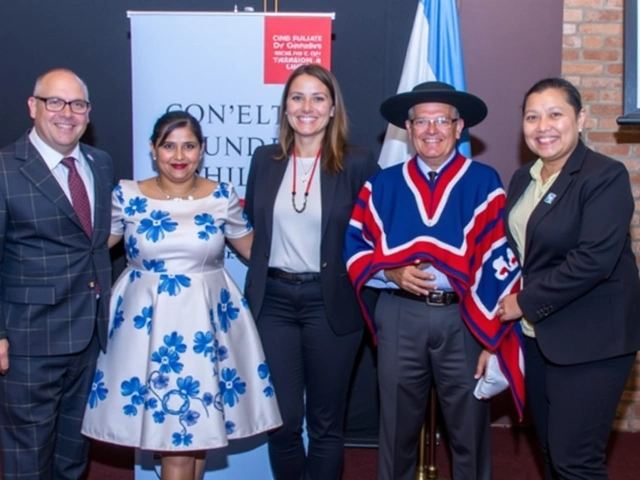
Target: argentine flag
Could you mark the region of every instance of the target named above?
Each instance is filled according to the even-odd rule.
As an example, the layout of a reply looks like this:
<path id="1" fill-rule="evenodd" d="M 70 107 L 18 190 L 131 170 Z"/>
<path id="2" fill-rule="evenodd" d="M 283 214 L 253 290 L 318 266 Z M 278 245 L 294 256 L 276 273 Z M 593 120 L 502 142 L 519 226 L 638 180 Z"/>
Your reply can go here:
<path id="1" fill-rule="evenodd" d="M 456 0 L 419 0 L 418 6 L 408 46 L 403 69 L 397 93 L 409 91 L 416 85 L 422 82 L 436 80 L 447 83 L 462 91 L 466 91 L 465 76 Z M 404 162 L 415 154 L 404 130 L 389 124 L 378 162 L 382 168 Z M 466 130 L 458 144 L 460 152 L 466 157 L 470 157 L 470 147 Z"/>

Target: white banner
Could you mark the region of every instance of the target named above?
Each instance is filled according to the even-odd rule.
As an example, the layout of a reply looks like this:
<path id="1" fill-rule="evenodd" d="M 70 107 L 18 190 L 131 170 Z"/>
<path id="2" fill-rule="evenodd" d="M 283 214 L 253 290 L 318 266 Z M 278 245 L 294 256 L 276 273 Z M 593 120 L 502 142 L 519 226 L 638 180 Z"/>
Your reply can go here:
<path id="1" fill-rule="evenodd" d="M 131 20 L 134 178 L 140 180 L 155 176 L 149 144 L 154 123 L 164 113 L 171 110 L 185 110 L 200 121 L 206 141 L 205 156 L 201 175 L 213 180 L 232 183 L 240 198 L 244 198 L 250 158 L 256 147 L 276 142 L 279 105 L 283 84 L 290 72 L 303 63 L 319 63 L 330 67 L 330 24 L 334 14 L 271 14 L 249 13 L 159 12 L 127 12 Z M 211 451 L 208 457 L 206 478 L 237 480 L 242 478 L 271 479 L 264 436 L 234 442 L 230 448 Z M 157 479 L 153 454 L 138 451 L 135 472 L 137 479 Z M 245 268 L 228 253 L 226 266 L 237 283 L 243 285 Z"/>
<path id="2" fill-rule="evenodd" d="M 168 110 L 186 110 L 200 121 L 207 143 L 202 175 L 211 179 L 232 182 L 243 198 L 248 162 L 254 149 L 261 145 L 274 142 L 282 85 L 265 85 L 263 81 L 263 55 L 264 21 L 261 16 L 238 14 L 205 15 L 201 14 L 148 14 L 136 13 L 131 15 L 134 175 L 137 180 L 154 176 L 149 148 L 149 139 L 152 127 L 157 118 Z"/>

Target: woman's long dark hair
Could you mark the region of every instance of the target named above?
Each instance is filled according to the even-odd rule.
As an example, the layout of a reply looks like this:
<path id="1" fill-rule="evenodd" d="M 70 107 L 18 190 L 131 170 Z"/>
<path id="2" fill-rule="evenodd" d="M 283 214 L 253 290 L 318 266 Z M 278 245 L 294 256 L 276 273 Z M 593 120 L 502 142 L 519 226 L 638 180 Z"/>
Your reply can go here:
<path id="1" fill-rule="evenodd" d="M 289 157 L 294 147 L 294 131 L 287 120 L 286 111 L 286 104 L 292 82 L 301 75 L 309 75 L 319 80 L 329 91 L 333 104 L 334 110 L 333 115 L 329 120 L 322 142 L 322 166 L 325 171 L 333 174 L 337 173 L 343 169 L 344 154 L 347 147 L 347 136 L 348 132 L 346 112 L 342 95 L 337 81 L 334 75 L 324 67 L 314 64 L 306 64 L 297 68 L 291 75 L 285 85 L 280 105 L 279 126 L 279 144 L 282 150 L 282 154 L 278 159 L 283 160 Z"/>

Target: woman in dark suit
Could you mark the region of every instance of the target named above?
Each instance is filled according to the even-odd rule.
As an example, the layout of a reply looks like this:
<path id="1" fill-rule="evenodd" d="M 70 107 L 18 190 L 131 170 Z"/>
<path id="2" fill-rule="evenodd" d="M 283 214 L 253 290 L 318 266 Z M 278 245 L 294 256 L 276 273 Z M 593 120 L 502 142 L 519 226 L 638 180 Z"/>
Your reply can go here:
<path id="1" fill-rule="evenodd" d="M 519 169 L 512 178 L 507 196 L 508 236 L 511 247 L 518 253 L 522 265 L 523 287 L 519 293 L 505 297 L 497 312 L 503 322 L 521 319 L 525 336 L 525 366 L 527 398 L 544 453 L 546 479 L 606 479 L 605 449 L 618 402 L 640 345 L 640 285 L 636 260 L 631 248 L 629 229 L 634 207 L 628 172 L 623 164 L 586 148 L 580 137 L 586 118 L 579 93 L 572 84 L 560 77 L 540 80 L 526 94 L 523 107 L 523 129 L 526 143 L 539 159 Z"/>
<path id="2" fill-rule="evenodd" d="M 348 146 L 346 111 L 336 79 L 329 71 L 318 65 L 304 65 L 295 70 L 286 83 L 282 98 L 279 123 L 279 144 L 257 148 L 252 158 L 247 185 L 245 211 L 255 230 L 246 283 L 245 295 L 257 324 L 285 425 L 269 436 L 269 453 L 273 472 L 276 480 L 339 479 L 343 463 L 344 419 L 349 381 L 364 325 L 354 291 L 347 275 L 342 255 L 345 233 L 358 192 L 369 176 L 377 171 L 378 167 L 370 151 Z M 302 440 L 302 423 L 306 417 L 309 442 L 307 455 Z"/>

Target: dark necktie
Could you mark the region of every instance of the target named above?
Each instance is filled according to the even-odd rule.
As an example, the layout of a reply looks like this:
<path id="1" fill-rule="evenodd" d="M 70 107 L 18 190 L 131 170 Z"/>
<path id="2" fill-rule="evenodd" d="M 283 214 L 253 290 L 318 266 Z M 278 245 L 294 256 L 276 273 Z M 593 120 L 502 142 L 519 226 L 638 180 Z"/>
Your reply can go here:
<path id="1" fill-rule="evenodd" d="M 437 172 L 433 171 L 429 171 L 428 174 L 429 180 L 431 184 L 433 184 L 437 175 Z"/>
<path id="2" fill-rule="evenodd" d="M 64 166 L 68 168 L 68 184 L 71 196 L 72 204 L 78 216 L 83 229 L 90 239 L 92 234 L 91 209 L 86 187 L 76 168 L 74 157 L 65 157 L 60 161 Z"/>

